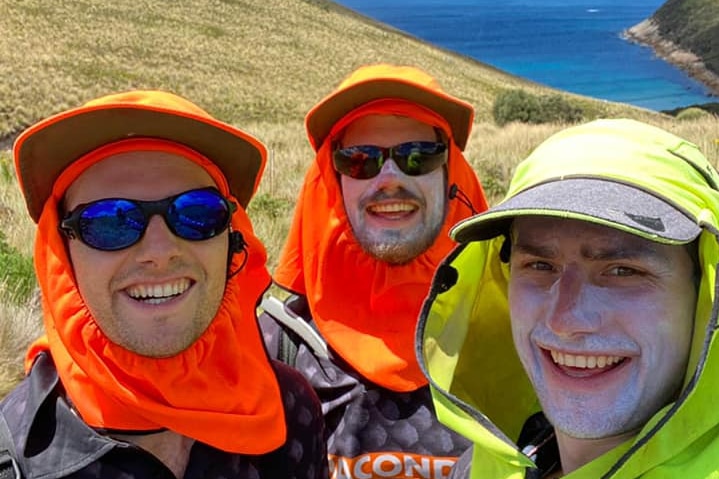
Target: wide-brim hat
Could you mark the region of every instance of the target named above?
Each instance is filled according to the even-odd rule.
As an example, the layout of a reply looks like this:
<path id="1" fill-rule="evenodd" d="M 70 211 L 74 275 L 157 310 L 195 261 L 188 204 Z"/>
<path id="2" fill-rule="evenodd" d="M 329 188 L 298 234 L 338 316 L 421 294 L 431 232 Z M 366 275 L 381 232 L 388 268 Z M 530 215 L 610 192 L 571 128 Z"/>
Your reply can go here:
<path id="1" fill-rule="evenodd" d="M 267 152 L 265 146 L 254 137 L 230 125 L 218 120 L 188 100 L 164 91 L 131 91 L 102 97 L 43 120 L 31 126 L 18 137 L 13 147 L 16 173 L 31 217 L 37 222 L 57 178 L 66 167 L 86 154 L 104 145 L 128 138 L 141 137 L 164 139 L 184 145 L 203 155 L 218 166 L 226 176 L 231 192 L 245 209 L 257 188 L 266 162 Z"/>
<path id="2" fill-rule="evenodd" d="M 425 107 L 435 112 L 446 120 L 450 126 L 455 143 L 463 150 L 470 135 L 474 117 L 474 109 L 470 104 L 446 93 L 432 76 L 415 67 L 384 64 L 378 64 L 360 67 L 351 74 L 330 94 L 324 98 L 309 111 L 304 120 L 309 140 L 314 149 L 318 150 L 337 121 L 353 110 L 369 102 L 380 99 L 402 99 Z"/>
<path id="3" fill-rule="evenodd" d="M 702 231 L 700 217 L 706 212 L 705 197 L 715 202 L 719 177 L 714 169 L 694 144 L 656 127 L 632 120 L 612 119 L 596 121 L 566 129 L 552 136 L 535 149 L 517 168 L 506 198 L 497 205 L 454 226 L 449 235 L 458 242 L 480 241 L 508 234 L 512 220 L 521 216 L 544 216 L 574 219 L 610 227 L 662 244 L 686 244 L 696 239 Z"/>

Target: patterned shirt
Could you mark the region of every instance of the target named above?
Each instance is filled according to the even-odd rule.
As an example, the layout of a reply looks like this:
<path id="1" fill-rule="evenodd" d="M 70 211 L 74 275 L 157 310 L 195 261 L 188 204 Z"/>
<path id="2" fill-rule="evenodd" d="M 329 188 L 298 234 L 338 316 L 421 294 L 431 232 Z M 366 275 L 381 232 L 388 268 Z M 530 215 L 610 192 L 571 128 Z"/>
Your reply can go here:
<path id="1" fill-rule="evenodd" d="M 429 386 L 411 392 L 401 393 L 380 387 L 364 378 L 330 350 L 330 359 L 320 358 L 305 344 L 295 337 L 298 344 L 296 355 L 291 362 L 308 380 L 319 396 L 325 418 L 325 427 L 331 479 L 365 479 L 382 478 L 447 479 L 452 466 L 471 443 L 465 438 L 445 427 L 435 417 Z M 265 312 L 259 319 L 270 355 L 279 358 L 281 336 L 287 333 Z M 302 311 L 303 317 L 307 317 L 307 311 Z"/>

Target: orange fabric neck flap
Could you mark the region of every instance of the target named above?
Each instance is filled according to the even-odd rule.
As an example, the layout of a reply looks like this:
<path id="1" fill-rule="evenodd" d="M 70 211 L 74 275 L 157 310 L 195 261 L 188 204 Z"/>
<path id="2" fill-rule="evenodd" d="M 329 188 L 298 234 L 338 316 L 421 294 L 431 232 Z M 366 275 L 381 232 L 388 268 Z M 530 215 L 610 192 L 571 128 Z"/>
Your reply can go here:
<path id="1" fill-rule="evenodd" d="M 165 428 L 229 452 L 249 454 L 261 454 L 274 450 L 285 442 L 286 430 L 283 406 L 279 386 L 263 345 L 256 319 L 256 306 L 270 279 L 265 266 L 266 254 L 264 247 L 254 235 L 250 221 L 243 209 L 239 207 L 232 219 L 233 230 L 241 231 L 247 244 L 248 258 L 244 268 L 227 283 L 223 300 L 213 322 L 199 339 L 185 351 L 171 358 L 155 359 L 137 355 L 109 341 L 94 321 L 78 290 L 64 242 L 58 231 L 58 205 L 68 184 L 91 164 L 108 156 L 105 152 L 93 161 L 78 161 L 59 180 L 40 217 L 35 248 L 35 266 L 42 294 L 46 335 L 31 346 L 27 354 L 26 367 L 30 367 L 37 354 L 49 348 L 68 397 L 85 422 L 95 428 L 138 431 Z M 213 178 L 225 178 L 215 165 L 195 152 L 149 140 L 148 148 L 177 152 L 204 167 Z M 233 271 L 241 266 L 242 254 L 234 254 L 231 267 Z M 226 181 L 217 182 L 222 193 L 229 197 Z M 122 147 L 138 149 L 136 143 Z"/>
<path id="2" fill-rule="evenodd" d="M 427 383 L 416 360 L 414 345 L 416 322 L 436 267 L 455 245 L 448 235 L 450 226 L 472 214 L 467 206 L 455 200 L 449 200 L 446 219 L 438 238 L 428 250 L 407 264 L 393 265 L 376 259 L 367 254 L 356 241 L 345 213 L 338 179 L 331 163 L 332 140 L 350 121 L 369 114 L 392 114 L 410 117 L 439 128 L 449 134 L 450 129 L 443 119 L 427 109 L 399 100 L 378 100 L 351 112 L 337 124 L 317 153 L 316 160 L 308 169 L 295 212 L 290 232 L 280 256 L 274 279 L 282 287 L 307 296 L 313 317 L 322 335 L 340 356 L 367 379 L 388 389 L 402 392 L 413 391 Z M 450 155 L 448 165 L 448 185 L 456 184 L 478 211 L 486 210 L 487 203 L 478 179 L 460 150 L 450 140 Z"/>

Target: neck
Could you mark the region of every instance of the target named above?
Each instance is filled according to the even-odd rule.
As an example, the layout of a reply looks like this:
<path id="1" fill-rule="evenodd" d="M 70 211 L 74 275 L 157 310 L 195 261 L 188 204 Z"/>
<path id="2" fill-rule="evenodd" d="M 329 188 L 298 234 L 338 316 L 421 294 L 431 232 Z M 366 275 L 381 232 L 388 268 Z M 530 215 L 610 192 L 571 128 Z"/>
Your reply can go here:
<path id="1" fill-rule="evenodd" d="M 620 435 L 596 439 L 580 439 L 568 436 L 564 434 L 560 431 L 556 431 L 558 447 L 560 456 L 562 473 L 567 474 L 579 468 L 618 446 L 632 437 L 636 435 L 636 431 L 631 431 Z"/>
<path id="2" fill-rule="evenodd" d="M 164 431 L 159 433 L 146 435 L 113 435 L 114 438 L 133 444 L 147 451 L 153 455 L 172 471 L 175 477 L 179 479 L 183 477 L 189 460 L 190 452 L 192 446 L 195 440 L 171 431 Z"/>

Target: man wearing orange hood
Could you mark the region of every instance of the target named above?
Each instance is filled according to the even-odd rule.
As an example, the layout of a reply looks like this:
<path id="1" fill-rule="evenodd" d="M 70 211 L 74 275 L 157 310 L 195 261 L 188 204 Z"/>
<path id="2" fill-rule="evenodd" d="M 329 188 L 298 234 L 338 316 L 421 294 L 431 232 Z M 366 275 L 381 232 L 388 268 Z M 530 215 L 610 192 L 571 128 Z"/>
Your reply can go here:
<path id="1" fill-rule="evenodd" d="M 265 165 L 266 149 L 256 138 L 215 119 L 191 102 L 164 91 L 136 91 L 103 97 L 44 120 L 23 131 L 14 146 L 15 167 L 30 216 L 38 225 L 34 259 L 41 292 L 46 335 L 32 345 L 26 358 L 27 378 L 0 403 L 0 454 L 7 449 L 22 477 L 65 478 L 326 478 L 327 468 L 320 404 L 306 380 L 290 367 L 268 359 L 256 321 L 255 307 L 270 281 L 263 244 L 255 236 L 245 209 L 257 187 Z"/>
<path id="2" fill-rule="evenodd" d="M 358 68 L 306 115 L 306 128 L 317 157 L 307 171 L 288 238 L 281 254 L 274 281 L 293 294 L 283 305 L 268 299 L 261 322 L 270 352 L 291 363 L 311 381 L 324 406 L 331 478 L 443 478 L 468 443 L 438 423 L 434 416 L 429 389 L 415 357 L 415 324 L 436 267 L 455 244 L 446 234 L 454 223 L 488 207 L 478 179 L 462 153 L 471 131 L 474 111 L 471 105 L 444 92 L 434 78 L 418 68 L 381 64 Z"/>

